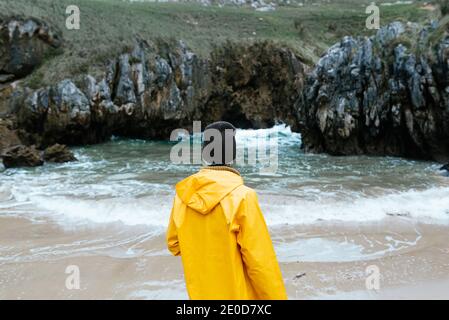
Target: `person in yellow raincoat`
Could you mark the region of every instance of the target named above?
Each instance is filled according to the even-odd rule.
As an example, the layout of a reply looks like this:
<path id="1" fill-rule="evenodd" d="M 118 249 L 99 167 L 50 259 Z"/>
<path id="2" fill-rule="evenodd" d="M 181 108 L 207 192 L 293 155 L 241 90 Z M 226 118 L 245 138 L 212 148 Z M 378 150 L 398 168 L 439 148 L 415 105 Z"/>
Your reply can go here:
<path id="1" fill-rule="evenodd" d="M 218 136 L 214 135 L 203 145 L 203 157 L 210 165 L 180 182 L 176 186 L 176 194 L 166 236 L 168 248 L 173 255 L 182 257 L 187 291 L 191 299 L 287 299 L 286 292 L 281 273 L 266 224 L 258 203 L 256 192 L 245 185 L 238 171 L 227 165 L 235 160 L 236 149 L 235 142 L 235 129 L 230 123 L 221 121 L 207 126 L 204 135 L 206 142 L 208 132 L 219 132 Z M 218 148 L 213 148 L 207 161 L 205 154 L 212 141 L 218 142 L 220 135 L 223 140 L 221 155 Z M 230 130 L 233 134 L 231 139 L 224 133 Z"/>

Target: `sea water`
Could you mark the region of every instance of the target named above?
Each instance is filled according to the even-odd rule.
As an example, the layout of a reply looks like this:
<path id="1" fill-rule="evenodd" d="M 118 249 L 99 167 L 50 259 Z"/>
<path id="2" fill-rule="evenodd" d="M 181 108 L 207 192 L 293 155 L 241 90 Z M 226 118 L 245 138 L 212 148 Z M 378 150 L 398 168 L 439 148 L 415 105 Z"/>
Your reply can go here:
<path id="1" fill-rule="evenodd" d="M 311 224 L 323 221 L 363 222 L 381 220 L 389 216 L 402 216 L 419 221 L 445 224 L 449 223 L 449 178 L 441 174 L 438 163 L 387 157 L 355 156 L 337 157 L 321 154 L 305 154 L 301 149 L 301 136 L 281 124 L 271 129 L 249 130 L 237 130 L 237 143 L 250 141 L 263 134 L 277 132 L 278 169 L 271 174 L 262 174 L 258 166 L 244 165 L 239 168 L 246 184 L 257 191 L 268 226 L 304 224 Z M 198 170 L 201 165 L 175 164 L 170 161 L 170 151 L 174 143 L 114 138 L 106 143 L 72 149 L 79 161 L 62 164 L 47 164 L 42 167 L 11 169 L 0 172 L 0 215 L 22 216 L 31 219 L 38 216 L 45 216 L 66 227 L 81 224 L 92 224 L 121 223 L 125 225 L 145 225 L 152 228 L 157 232 L 163 232 L 167 224 L 174 195 L 174 187 L 177 182 Z"/>

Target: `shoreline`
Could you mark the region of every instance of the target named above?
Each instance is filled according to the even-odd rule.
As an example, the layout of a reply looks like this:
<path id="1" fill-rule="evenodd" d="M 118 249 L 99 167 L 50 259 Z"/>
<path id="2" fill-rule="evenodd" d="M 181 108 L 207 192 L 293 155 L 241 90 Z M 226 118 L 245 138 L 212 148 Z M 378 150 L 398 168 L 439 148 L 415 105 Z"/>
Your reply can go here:
<path id="1" fill-rule="evenodd" d="M 147 226 L 127 227 L 117 224 L 96 225 L 66 229 L 47 219 L 32 222 L 24 218 L 0 216 L 0 299 L 187 299 L 180 257 L 171 257 L 165 247 L 163 234 L 154 234 Z M 446 242 L 449 226 L 418 223 L 408 219 L 390 217 L 381 222 L 365 224 L 324 222 L 313 225 L 288 226 L 269 228 L 272 237 L 285 282 L 289 299 L 449 299 L 449 249 Z M 380 290 L 366 290 L 366 267 L 376 265 L 380 272 Z M 78 265 L 80 272 L 80 290 L 68 290 L 65 285 L 68 275 L 65 268 Z"/>

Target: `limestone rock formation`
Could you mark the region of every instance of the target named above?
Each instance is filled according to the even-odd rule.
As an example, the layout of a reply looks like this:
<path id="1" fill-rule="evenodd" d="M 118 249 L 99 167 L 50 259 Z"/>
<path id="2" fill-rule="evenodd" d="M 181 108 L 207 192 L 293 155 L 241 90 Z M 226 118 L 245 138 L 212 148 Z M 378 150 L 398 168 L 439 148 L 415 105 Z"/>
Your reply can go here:
<path id="1" fill-rule="evenodd" d="M 43 161 L 41 155 L 41 153 L 32 146 L 30 147 L 22 145 L 18 145 L 9 148 L 5 150 L 2 156 L 3 158 L 3 164 L 5 168 L 26 167 L 34 167 L 43 165 Z"/>
<path id="2" fill-rule="evenodd" d="M 360 38 L 346 37 L 328 50 L 308 77 L 303 102 L 296 105 L 299 112 L 300 128 L 306 150 L 317 152 L 326 152 L 336 155 L 365 154 L 402 156 L 426 159 L 447 160 L 449 156 L 449 23 L 432 24 L 423 28 L 413 24 L 406 25 L 396 22 L 378 31 L 376 35 L 370 38 Z"/>
<path id="3" fill-rule="evenodd" d="M 296 114 L 292 107 L 300 95 L 304 76 L 304 66 L 291 50 L 266 43 L 256 44 L 249 46 L 228 44 L 224 47 L 216 50 L 210 59 L 201 59 L 187 48 L 183 42 L 162 42 L 154 44 L 139 41 L 133 50 L 124 53 L 109 63 L 104 78 L 98 79 L 86 75 L 82 84 L 75 85 L 69 78 L 50 87 L 31 90 L 24 88 L 15 90 L 15 94 L 10 100 L 10 108 L 17 116 L 18 126 L 24 130 L 22 137 L 27 144 L 35 144 L 42 149 L 56 143 L 75 145 L 95 143 L 108 139 L 112 134 L 129 137 L 150 138 L 169 138 L 171 131 L 177 128 L 190 128 L 193 120 L 202 120 L 204 125 L 217 120 L 230 120 L 239 126 L 255 128 L 268 127 L 279 121 L 296 126 Z"/>
<path id="4" fill-rule="evenodd" d="M 59 48 L 61 44 L 60 36 L 54 29 L 49 27 L 46 23 L 40 20 L 32 18 L 27 19 L 15 18 L 0 20 L 0 83 L 10 82 L 15 79 L 23 77 L 29 74 L 42 62 L 44 58 L 52 49 Z"/>
<path id="5" fill-rule="evenodd" d="M 3 151 L 13 146 L 21 144 L 21 142 L 17 134 L 16 130 L 14 130 L 12 121 L 8 119 L 0 119 L 0 156 L 3 152 Z"/>
<path id="6" fill-rule="evenodd" d="M 49 147 L 45 149 L 43 156 L 43 157 L 46 162 L 63 163 L 67 162 L 76 161 L 77 159 L 67 146 L 58 144 Z"/>

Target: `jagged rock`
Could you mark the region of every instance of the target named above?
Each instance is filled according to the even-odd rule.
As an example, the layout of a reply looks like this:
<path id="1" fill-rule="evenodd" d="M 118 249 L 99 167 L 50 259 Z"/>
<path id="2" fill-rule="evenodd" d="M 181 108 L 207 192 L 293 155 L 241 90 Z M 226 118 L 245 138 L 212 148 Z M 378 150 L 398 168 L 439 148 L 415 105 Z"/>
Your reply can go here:
<path id="1" fill-rule="evenodd" d="M 63 80 L 54 87 L 50 89 L 49 96 L 49 103 L 46 118 L 46 126 L 45 131 L 50 132 L 55 131 L 60 134 L 65 130 L 71 127 L 77 127 L 80 129 L 87 128 L 90 123 L 90 107 L 88 99 L 81 90 L 77 88 L 73 82 L 69 80 Z"/>
<path id="2" fill-rule="evenodd" d="M 34 167 L 43 165 L 43 161 L 40 152 L 33 147 L 34 146 L 30 147 L 22 145 L 18 145 L 9 148 L 5 150 L 2 156 L 3 158 L 3 164 L 5 168 L 26 167 Z"/>
<path id="3" fill-rule="evenodd" d="M 65 141 L 71 144 L 81 144 L 95 142 L 95 138 L 91 137 L 88 130 L 90 127 L 91 116 L 89 100 L 73 82 L 69 80 L 63 80 L 53 87 L 42 88 L 31 93 L 24 92 L 26 96 L 23 103 L 17 113 L 18 124 L 28 132 L 35 135 L 34 141 L 30 141 L 30 143 L 36 143 L 42 148 L 60 141 Z"/>
<path id="4" fill-rule="evenodd" d="M 11 74 L 0 74 L 0 83 L 3 83 L 12 81 L 15 77 L 15 75 Z"/>
<path id="5" fill-rule="evenodd" d="M 44 160 L 48 162 L 62 163 L 66 162 L 77 161 L 76 157 L 74 155 L 67 146 L 58 144 L 49 147 L 44 150 Z"/>
<path id="6" fill-rule="evenodd" d="M 0 156 L 3 152 L 3 151 L 13 146 L 21 144 L 21 142 L 17 134 L 16 130 L 13 129 L 13 124 L 11 120 L 3 119 L 0 118 Z"/>
<path id="7" fill-rule="evenodd" d="M 0 83 L 8 82 L 25 76 L 31 73 L 42 61 L 46 54 L 52 49 L 59 48 L 61 44 L 60 38 L 58 32 L 51 28 L 44 22 L 34 18 L 25 19 L 13 18 L 6 20 L 0 20 Z"/>
<path id="8" fill-rule="evenodd" d="M 297 104 L 304 146 L 307 151 L 326 152 L 337 155 L 360 154 L 390 155 L 439 160 L 443 161 L 449 158 L 449 32 L 447 24 L 438 27 L 428 26 L 421 30 L 414 25 L 404 25 L 397 22 L 379 30 L 375 36 L 368 38 L 358 38 L 346 37 L 328 50 L 308 77 L 303 102 Z"/>
<path id="9" fill-rule="evenodd" d="M 137 102 L 135 94 L 135 88 L 133 83 L 131 79 L 131 66 L 129 60 L 129 54 L 122 54 L 118 60 L 117 70 L 118 72 L 118 81 L 116 85 L 116 90 L 113 102 L 118 105 L 132 104 L 136 104 Z"/>

